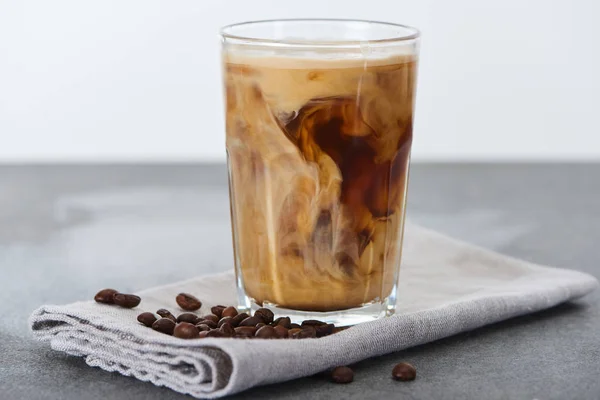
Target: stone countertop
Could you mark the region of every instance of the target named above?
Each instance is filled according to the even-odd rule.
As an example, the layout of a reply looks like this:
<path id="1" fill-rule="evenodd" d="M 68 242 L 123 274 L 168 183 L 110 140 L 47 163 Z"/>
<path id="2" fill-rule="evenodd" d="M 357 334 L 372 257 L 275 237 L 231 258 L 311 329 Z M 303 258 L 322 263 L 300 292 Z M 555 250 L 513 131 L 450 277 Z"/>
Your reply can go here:
<path id="1" fill-rule="evenodd" d="M 66 165 L 60 166 L 0 166 L 0 256 L 2 320 L 0 324 L 0 399 L 176 399 L 191 398 L 164 388 L 87 366 L 81 358 L 67 356 L 31 339 L 26 322 L 30 313 L 43 303 L 61 304 L 92 297 L 98 288 L 114 286 L 129 291 L 232 268 L 226 171 L 223 165 L 173 165 L 117 166 Z M 600 295 L 598 291 L 578 301 L 389 355 L 356 363 L 354 384 L 338 386 L 322 379 L 307 378 L 250 390 L 230 398 L 299 399 L 375 399 L 386 398 L 425 399 L 600 399 Z M 417 164 L 412 168 L 408 215 L 413 221 L 508 255 L 539 263 L 581 270 L 600 278 L 600 164 Z M 418 380 L 401 384 L 390 379 L 392 366 L 405 359 L 418 367 Z"/>

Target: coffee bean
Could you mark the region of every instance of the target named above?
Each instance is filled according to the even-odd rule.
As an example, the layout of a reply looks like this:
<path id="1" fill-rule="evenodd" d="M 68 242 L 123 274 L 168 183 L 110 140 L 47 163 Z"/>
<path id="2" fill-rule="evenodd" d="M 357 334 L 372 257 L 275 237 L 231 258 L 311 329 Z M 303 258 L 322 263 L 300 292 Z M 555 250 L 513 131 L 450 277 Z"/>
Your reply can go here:
<path id="1" fill-rule="evenodd" d="M 190 313 L 181 313 L 177 318 L 177 322 L 187 322 L 191 324 L 195 325 L 199 322 L 199 318 L 196 314 Z"/>
<path id="2" fill-rule="evenodd" d="M 217 326 L 220 327 L 224 324 L 226 323 L 230 323 L 230 322 L 232 319 L 232 317 L 225 317 L 225 316 L 221 318 L 218 323 Z"/>
<path id="3" fill-rule="evenodd" d="M 255 334 L 256 337 L 266 339 L 270 339 L 275 338 L 278 336 L 277 335 L 274 328 L 270 326 L 266 325 L 257 330 Z"/>
<path id="4" fill-rule="evenodd" d="M 245 319 L 238 325 L 241 326 L 256 326 L 256 324 L 263 322 L 261 321 L 263 320 L 255 316 L 253 316 Z"/>
<path id="5" fill-rule="evenodd" d="M 233 327 L 237 327 L 243 320 L 249 317 L 250 316 L 246 313 L 241 313 L 232 318 L 233 319 L 229 322 L 231 323 Z"/>
<path id="6" fill-rule="evenodd" d="M 270 310 L 266 308 L 259 308 L 254 314 L 254 315 L 262 318 L 265 324 L 269 324 L 269 323 L 273 322 L 274 316 L 273 312 Z"/>
<path id="7" fill-rule="evenodd" d="M 288 338 L 288 329 L 280 325 L 278 325 L 274 327 L 274 328 L 276 335 L 279 338 Z"/>
<path id="8" fill-rule="evenodd" d="M 119 306 L 125 308 L 133 308 L 139 305 L 142 299 L 138 296 L 130 294 L 116 293 L 113 297 L 114 303 Z"/>
<path id="9" fill-rule="evenodd" d="M 403 362 L 398 364 L 393 368 L 392 375 L 393 379 L 401 381 L 413 381 L 416 377 L 416 371 L 415 367 L 408 363 Z"/>
<path id="10" fill-rule="evenodd" d="M 297 328 L 302 328 L 302 326 L 296 323 L 292 323 L 290 326 L 292 329 Z"/>
<path id="11" fill-rule="evenodd" d="M 211 308 L 211 312 L 220 319 L 222 317 L 222 313 L 225 308 L 227 308 L 227 307 L 222 305 L 218 305 Z"/>
<path id="12" fill-rule="evenodd" d="M 99 303 L 108 304 L 114 304 L 114 298 L 113 300 L 114 295 L 118 293 L 118 291 L 113 289 L 108 288 L 100 291 L 95 295 L 94 300 Z"/>
<path id="13" fill-rule="evenodd" d="M 194 296 L 190 294 L 186 293 L 179 293 L 176 297 L 176 301 L 179 306 L 183 309 L 189 311 L 195 311 L 201 308 L 202 303 Z"/>
<path id="14" fill-rule="evenodd" d="M 352 369 L 348 367 L 344 366 L 339 366 L 334 369 L 331 374 L 331 378 L 333 382 L 343 384 L 349 383 L 353 381 L 354 374 Z"/>
<path id="15" fill-rule="evenodd" d="M 203 331 L 207 331 L 211 330 L 211 327 L 205 324 L 197 324 L 196 326 L 201 332 Z"/>
<path id="16" fill-rule="evenodd" d="M 258 329 L 263 328 L 261 327 L 268 325 L 263 322 L 261 322 L 256 324 L 256 328 Z"/>
<path id="17" fill-rule="evenodd" d="M 152 328 L 153 329 L 162 333 L 172 335 L 175 327 L 175 322 L 172 320 L 168 318 L 161 318 L 159 319 L 153 323 Z"/>
<path id="18" fill-rule="evenodd" d="M 232 317 L 232 318 L 238 315 L 238 311 L 235 307 L 231 306 L 227 307 L 222 311 L 221 317 Z"/>
<path id="19" fill-rule="evenodd" d="M 290 336 L 294 339 L 316 338 L 316 330 L 312 327 L 305 327 L 294 333 Z M 293 328 L 290 332 L 294 330 Z M 297 329 L 299 328 L 294 328 Z"/>
<path id="20" fill-rule="evenodd" d="M 137 320 L 144 325 L 148 327 L 152 327 L 153 323 L 157 321 L 157 320 L 156 316 L 152 313 L 149 312 L 145 312 L 138 315 Z"/>
<path id="21" fill-rule="evenodd" d="M 207 332 L 206 338 L 207 337 L 224 337 L 224 333 L 217 329 L 213 329 L 213 330 Z"/>
<path id="22" fill-rule="evenodd" d="M 181 322 L 176 325 L 173 332 L 173 336 L 184 339 L 194 339 L 199 336 L 199 332 L 198 328 L 194 325 L 190 323 L 186 322 Z"/>
<path id="23" fill-rule="evenodd" d="M 177 322 L 177 320 L 175 316 L 169 311 L 161 308 L 162 309 L 157 310 L 156 313 L 163 318 L 167 318 L 172 320 L 173 322 Z"/>
<path id="24" fill-rule="evenodd" d="M 291 329 L 291 321 L 289 317 L 278 317 L 273 323 L 284 327 L 287 329 Z"/>
<path id="25" fill-rule="evenodd" d="M 228 322 L 225 323 L 220 326 L 220 331 L 227 337 L 231 337 L 235 335 L 235 331 L 232 325 Z"/>
<path id="26" fill-rule="evenodd" d="M 298 333 L 303 329 L 297 328 L 293 328 L 288 330 L 288 337 L 291 338 L 297 333 Z"/>
<path id="27" fill-rule="evenodd" d="M 206 325 L 211 329 L 215 329 L 218 327 L 216 323 L 211 320 L 201 320 L 195 325 L 199 325 L 202 324 Z"/>
<path id="28" fill-rule="evenodd" d="M 236 336 L 247 337 L 253 337 L 256 332 L 256 328 L 251 326 L 241 326 L 243 327 L 238 327 L 234 328 L 234 330 L 236 334 Z"/>
<path id="29" fill-rule="evenodd" d="M 209 332 L 210 331 L 200 331 L 198 337 L 201 338 L 206 338 Z"/>
<path id="30" fill-rule="evenodd" d="M 214 322 L 214 323 L 218 323 L 218 322 L 220 318 L 213 314 L 209 314 L 204 316 L 203 316 L 198 319 L 201 320 L 210 320 Z"/>
<path id="31" fill-rule="evenodd" d="M 303 320 L 301 324 L 302 327 L 309 326 L 319 326 L 326 325 L 326 323 L 318 320 Z"/>
<path id="32" fill-rule="evenodd" d="M 316 335 L 318 338 L 330 335 L 332 334 L 335 326 L 332 324 L 326 324 L 319 326 L 315 327 L 316 333 Z"/>

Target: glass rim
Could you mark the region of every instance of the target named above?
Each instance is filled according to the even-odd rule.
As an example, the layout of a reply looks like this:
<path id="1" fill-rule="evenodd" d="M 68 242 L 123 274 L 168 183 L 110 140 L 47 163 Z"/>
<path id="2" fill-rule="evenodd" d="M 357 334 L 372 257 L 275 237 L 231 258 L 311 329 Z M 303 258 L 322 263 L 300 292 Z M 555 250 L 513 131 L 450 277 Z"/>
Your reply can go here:
<path id="1" fill-rule="evenodd" d="M 224 39 L 229 39 L 257 45 L 271 45 L 321 47 L 347 47 L 362 46 L 366 43 L 373 44 L 385 44 L 412 41 L 420 38 L 420 31 L 416 28 L 406 25 L 388 22 L 357 19 L 338 19 L 316 18 L 292 18 L 288 19 L 270 19 L 249 21 L 231 24 L 222 27 L 219 32 L 220 36 Z M 327 40 L 309 40 L 287 39 L 275 39 L 247 36 L 231 33 L 236 28 L 262 24 L 262 26 L 280 22 L 292 22 L 309 23 L 313 22 L 322 23 L 350 23 L 371 24 L 388 27 L 405 29 L 410 32 L 404 35 L 391 35 L 385 38 L 368 40 L 345 39 Z"/>

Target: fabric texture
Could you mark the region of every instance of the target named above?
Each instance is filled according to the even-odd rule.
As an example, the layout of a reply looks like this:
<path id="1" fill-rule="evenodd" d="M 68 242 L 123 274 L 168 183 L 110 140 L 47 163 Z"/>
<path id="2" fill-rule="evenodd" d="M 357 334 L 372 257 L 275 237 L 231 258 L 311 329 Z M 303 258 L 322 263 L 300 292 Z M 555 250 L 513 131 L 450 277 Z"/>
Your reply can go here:
<path id="1" fill-rule="evenodd" d="M 347 365 L 363 359 L 404 349 L 513 317 L 541 310 L 583 296 L 598 286 L 598 280 L 582 272 L 541 266 L 508 257 L 461 242 L 415 225 L 407 225 L 399 284 L 397 315 L 358 325 L 333 335 L 318 339 L 288 340 L 252 340 L 215 338 L 184 340 L 161 334 L 139 324 L 135 319 L 141 311 L 154 311 L 162 307 L 179 311 L 173 298 L 180 292 L 197 293 L 204 304 L 200 314 L 206 314 L 214 304 L 236 304 L 234 273 L 205 276 L 141 291 L 142 302 L 136 309 L 125 309 L 86 301 L 63 305 L 46 305 L 35 311 L 29 321 L 35 338 L 50 342 L 52 349 L 84 357 L 88 365 L 130 376 L 200 398 L 215 398 L 242 391 L 251 387 L 307 376 L 337 365 Z"/>

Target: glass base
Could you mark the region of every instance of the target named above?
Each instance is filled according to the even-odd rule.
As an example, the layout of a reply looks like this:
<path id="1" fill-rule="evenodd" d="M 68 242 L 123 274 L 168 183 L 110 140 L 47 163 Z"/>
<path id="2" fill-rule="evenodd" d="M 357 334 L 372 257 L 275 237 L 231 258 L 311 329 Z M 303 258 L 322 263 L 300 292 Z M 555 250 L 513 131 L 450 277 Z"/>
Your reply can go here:
<path id="1" fill-rule="evenodd" d="M 255 300 L 245 295 L 240 293 L 238 309 L 242 312 L 253 313 L 258 309 L 262 307 L 268 308 L 275 314 L 275 318 L 289 316 L 293 323 L 300 323 L 305 320 L 314 319 L 333 324 L 340 327 L 353 325 L 365 322 L 372 321 L 395 314 L 395 298 L 391 296 L 381 301 L 373 301 L 354 308 L 343 310 L 327 312 L 307 311 L 288 309 L 281 307 L 266 301 L 262 305 L 258 304 Z"/>

